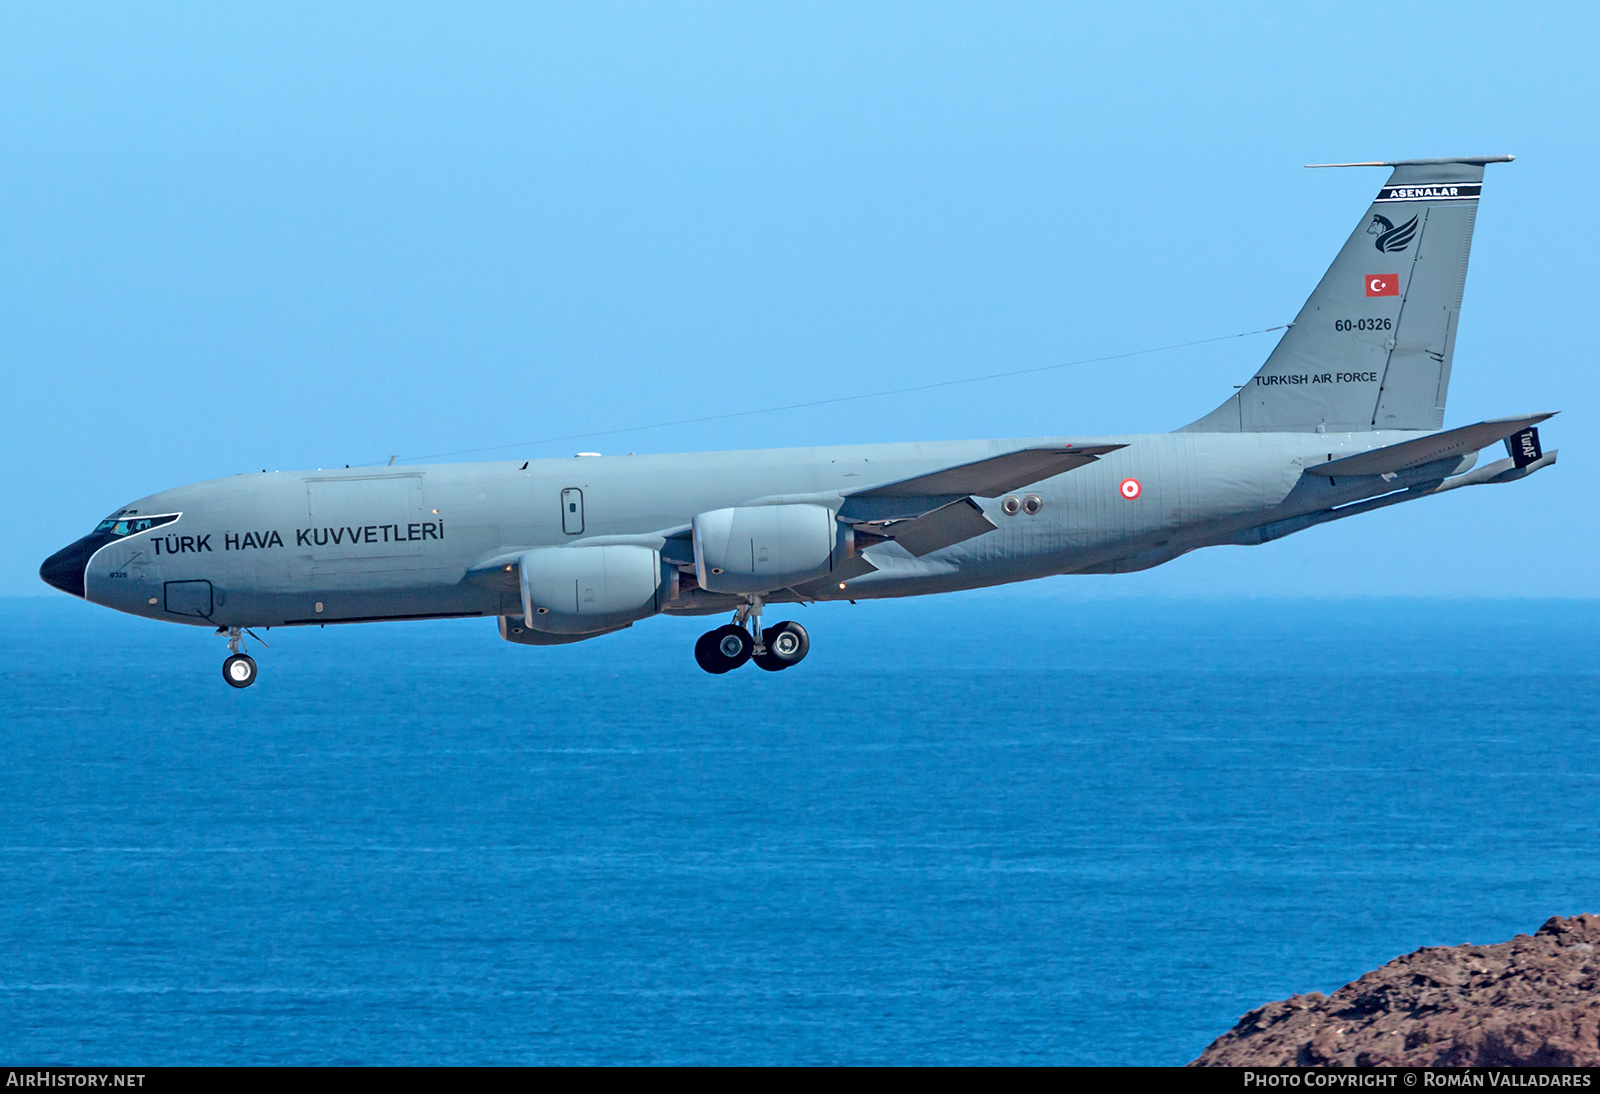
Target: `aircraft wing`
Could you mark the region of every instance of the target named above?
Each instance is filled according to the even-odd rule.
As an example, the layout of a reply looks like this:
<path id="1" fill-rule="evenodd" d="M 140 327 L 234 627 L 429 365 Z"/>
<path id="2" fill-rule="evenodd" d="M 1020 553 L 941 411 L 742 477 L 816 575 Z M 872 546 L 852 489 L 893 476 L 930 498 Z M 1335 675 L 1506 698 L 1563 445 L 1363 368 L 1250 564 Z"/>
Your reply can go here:
<path id="1" fill-rule="evenodd" d="M 1381 448 L 1308 467 L 1304 473 L 1330 477 L 1351 477 L 1389 474 L 1454 456 L 1464 455 L 1515 435 L 1552 417 L 1553 412 L 1527 416 L 1494 419 L 1401 442 Z"/>
<path id="2" fill-rule="evenodd" d="M 838 518 L 854 528 L 859 545 L 892 539 L 917 558 L 997 528 L 973 497 L 992 498 L 1021 487 L 1081 467 L 1125 446 L 1121 444 L 1027 448 L 855 492 L 847 496 Z"/>
<path id="3" fill-rule="evenodd" d="M 1119 444 L 1108 445 L 1060 446 L 1023 449 L 856 492 L 850 497 L 881 498 L 932 497 L 969 495 L 992 498 L 1034 482 L 1070 471 L 1126 446 Z"/>

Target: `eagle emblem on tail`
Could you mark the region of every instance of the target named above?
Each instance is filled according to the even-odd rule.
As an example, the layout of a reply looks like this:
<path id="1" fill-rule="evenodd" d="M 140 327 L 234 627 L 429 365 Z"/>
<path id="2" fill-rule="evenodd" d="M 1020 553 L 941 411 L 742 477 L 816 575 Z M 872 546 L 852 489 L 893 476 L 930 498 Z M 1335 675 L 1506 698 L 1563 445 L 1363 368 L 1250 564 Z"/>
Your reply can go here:
<path id="1" fill-rule="evenodd" d="M 1383 215 L 1375 214 L 1371 223 L 1367 229 L 1367 234 L 1376 236 L 1375 247 L 1380 253 L 1391 253 L 1403 251 L 1415 237 L 1418 226 L 1418 219 L 1415 215 L 1408 221 L 1397 227 Z"/>

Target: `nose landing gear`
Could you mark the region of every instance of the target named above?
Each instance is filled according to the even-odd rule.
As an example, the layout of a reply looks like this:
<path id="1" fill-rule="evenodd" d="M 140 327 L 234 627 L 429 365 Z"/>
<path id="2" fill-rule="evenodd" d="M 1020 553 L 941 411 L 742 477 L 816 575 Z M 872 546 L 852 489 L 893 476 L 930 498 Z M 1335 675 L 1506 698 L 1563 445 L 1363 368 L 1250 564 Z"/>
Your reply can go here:
<path id="1" fill-rule="evenodd" d="M 254 659 L 244 652 L 244 643 L 242 627 L 229 627 L 226 632 L 228 636 L 228 647 L 230 654 L 223 663 L 223 675 L 226 682 L 232 687 L 241 689 L 248 687 L 256 681 L 258 674 L 258 668 Z"/>
<path id="2" fill-rule="evenodd" d="M 733 622 L 702 635 L 695 645 L 695 657 L 700 667 L 708 673 L 720 675 L 732 671 L 750 660 L 765 671 L 776 672 L 798 663 L 809 653 L 809 637 L 804 627 L 794 621 L 785 621 L 763 630 L 760 625 L 762 604 L 760 597 L 751 597 L 749 602 L 737 611 Z"/>
<path id="3" fill-rule="evenodd" d="M 235 688 L 246 688 L 256 681 L 258 673 L 256 662 L 247 654 L 235 654 L 228 657 L 223 663 L 223 675 L 228 684 Z"/>

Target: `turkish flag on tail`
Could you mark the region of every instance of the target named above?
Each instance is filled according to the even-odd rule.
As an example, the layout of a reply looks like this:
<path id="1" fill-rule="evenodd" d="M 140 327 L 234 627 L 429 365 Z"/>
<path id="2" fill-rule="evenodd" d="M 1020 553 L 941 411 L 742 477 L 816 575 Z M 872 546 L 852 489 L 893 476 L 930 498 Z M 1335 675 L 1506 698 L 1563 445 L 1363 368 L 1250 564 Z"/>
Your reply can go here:
<path id="1" fill-rule="evenodd" d="M 1366 275 L 1365 279 L 1366 297 L 1399 296 L 1398 273 Z"/>

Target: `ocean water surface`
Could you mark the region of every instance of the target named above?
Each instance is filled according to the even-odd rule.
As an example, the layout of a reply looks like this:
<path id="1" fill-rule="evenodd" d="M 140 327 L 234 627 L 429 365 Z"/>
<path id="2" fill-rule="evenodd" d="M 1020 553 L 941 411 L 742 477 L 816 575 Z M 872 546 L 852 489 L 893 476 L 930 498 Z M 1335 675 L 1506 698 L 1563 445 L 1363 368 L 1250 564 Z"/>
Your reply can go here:
<path id="1" fill-rule="evenodd" d="M 1255 1005 L 1299 991 L 1328 990 L 1417 946 L 1501 940 L 1555 915 L 1600 910 L 1600 611 L 1590 602 L 1192 602 L 1076 600 L 1064 580 L 992 593 L 792 611 L 813 633 L 812 656 L 794 671 L 707 677 L 692 664 L 691 642 L 711 621 L 658 620 L 568 649 L 513 648 L 485 620 L 271 631 L 258 685 L 239 693 L 221 681 L 222 641 L 201 630 L 141 622 L 55 596 L 0 603 L 0 1055 L 14 1063 L 1184 1063 Z"/>

